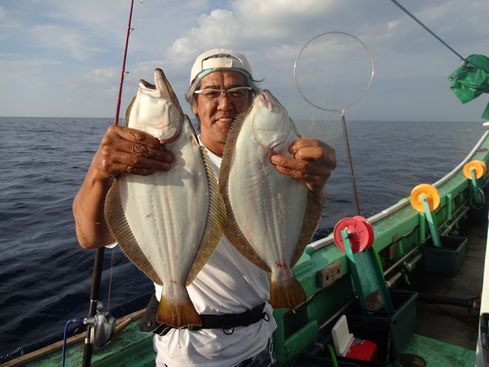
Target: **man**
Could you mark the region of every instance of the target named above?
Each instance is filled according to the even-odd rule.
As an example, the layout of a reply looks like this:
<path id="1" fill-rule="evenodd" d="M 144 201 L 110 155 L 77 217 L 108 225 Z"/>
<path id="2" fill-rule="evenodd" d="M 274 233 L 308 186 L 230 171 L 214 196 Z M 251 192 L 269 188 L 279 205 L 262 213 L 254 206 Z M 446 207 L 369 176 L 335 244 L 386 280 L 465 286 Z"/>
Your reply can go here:
<path id="1" fill-rule="evenodd" d="M 207 263 L 188 287 L 190 297 L 200 315 L 219 315 L 232 323 L 225 328 L 209 328 L 205 326 L 200 330 L 158 328 L 162 335 L 155 335 L 154 342 L 157 366 L 210 366 L 214 367 L 247 366 L 274 366 L 274 360 L 271 348 L 271 338 L 276 325 L 273 319 L 271 306 L 266 302 L 269 295 L 269 275 L 243 258 L 224 236 Z M 113 126 L 107 130 L 89 168 L 87 175 L 74 201 L 73 207 L 77 236 L 81 246 L 87 249 L 110 245 L 114 240 L 104 221 L 103 210 L 105 196 L 115 175 L 123 174 L 149 175 L 158 170 L 166 171 L 171 170 L 173 154 L 151 136 L 140 131 L 128 128 Z M 214 49 L 198 56 L 191 70 L 190 87 L 186 96 L 199 123 L 201 132 L 200 142 L 206 148 L 214 167 L 218 172 L 228 132 L 237 115 L 248 110 L 257 90 L 250 66 L 245 56 L 232 50 Z M 288 148 L 295 158 L 287 158 L 277 154 L 271 157 L 271 161 L 281 173 L 303 181 L 320 202 L 323 198 L 323 188 L 336 163 L 334 149 L 316 139 L 299 139 Z M 156 298 L 161 296 L 161 288 L 156 285 Z"/>

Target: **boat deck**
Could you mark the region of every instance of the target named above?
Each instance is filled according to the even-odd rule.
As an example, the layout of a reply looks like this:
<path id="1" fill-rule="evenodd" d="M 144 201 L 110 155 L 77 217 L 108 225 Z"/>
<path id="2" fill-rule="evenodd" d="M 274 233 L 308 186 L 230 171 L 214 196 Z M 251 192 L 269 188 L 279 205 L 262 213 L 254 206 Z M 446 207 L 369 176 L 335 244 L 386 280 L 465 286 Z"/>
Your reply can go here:
<path id="1" fill-rule="evenodd" d="M 461 268 L 455 275 L 447 275 L 425 272 L 421 266 L 416 273 L 416 278 L 413 285 L 419 294 L 417 305 L 417 317 L 416 334 L 467 349 L 473 352 L 476 348 L 478 333 L 479 305 L 483 279 L 487 226 L 487 220 L 481 218 L 481 220 L 471 220 L 471 226 L 466 233 L 460 234 L 468 238 L 466 257 Z M 449 304 L 450 303 L 466 303 L 466 306 Z M 432 300 L 438 297 L 447 298 L 436 301 Z M 423 347 L 420 343 L 417 347 Z"/>
<path id="2" fill-rule="evenodd" d="M 418 292 L 416 307 L 416 333 L 402 351 L 400 363 L 382 363 L 373 365 L 404 367 L 474 367 L 475 351 L 478 334 L 478 321 L 479 313 L 477 302 L 481 292 L 483 279 L 487 226 L 486 214 L 479 220 L 469 219 L 470 227 L 460 235 L 468 238 L 465 258 L 460 270 L 454 275 L 444 275 L 425 272 L 420 261 L 415 272 L 409 275 L 411 281 L 410 288 Z M 104 349 L 104 353 L 96 354 L 92 357 L 93 366 L 145 367 L 154 365 L 154 357 L 152 351 L 152 334 L 138 332 L 138 314 L 128 318 L 129 325 L 113 344 Z M 60 344 L 55 348 L 45 352 L 37 351 L 37 357 L 45 356 L 38 360 L 35 355 L 27 356 L 6 363 L 5 366 L 51 366 L 60 364 Z M 67 352 L 68 365 L 81 365 L 83 344 L 74 344 Z M 316 361 L 300 358 L 283 365 L 296 367 L 327 366 L 328 357 Z M 455 306 L 447 302 L 463 304 Z M 412 356 L 420 357 L 410 360 Z M 438 298 L 437 302 L 432 301 Z"/>

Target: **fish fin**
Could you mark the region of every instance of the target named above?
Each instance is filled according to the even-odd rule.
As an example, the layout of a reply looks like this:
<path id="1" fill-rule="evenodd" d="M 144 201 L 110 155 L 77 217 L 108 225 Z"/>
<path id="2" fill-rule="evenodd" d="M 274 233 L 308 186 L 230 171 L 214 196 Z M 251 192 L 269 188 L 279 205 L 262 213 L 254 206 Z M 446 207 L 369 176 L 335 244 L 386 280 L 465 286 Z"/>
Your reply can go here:
<path id="1" fill-rule="evenodd" d="M 161 68 L 156 68 L 161 71 L 163 79 L 163 83 L 164 82 L 170 98 L 173 103 L 183 115 L 183 110 L 179 102 L 178 98 L 164 72 Z M 155 82 L 156 84 L 156 79 Z"/>
<path id="2" fill-rule="evenodd" d="M 307 301 L 306 295 L 301 285 L 297 279 L 293 276 L 282 282 L 271 281 L 270 297 L 270 301 L 273 308 L 283 308 L 294 309 L 301 304 Z"/>
<path id="3" fill-rule="evenodd" d="M 185 113 L 183 119 L 188 121 L 188 123 L 189 129 L 192 133 L 197 143 L 197 144 L 201 145 L 200 144 L 198 141 L 198 135 L 188 115 L 186 114 Z"/>
<path id="4" fill-rule="evenodd" d="M 303 224 L 294 255 L 291 262 L 291 268 L 295 265 L 299 259 L 307 245 L 311 240 L 319 224 L 323 207 L 324 197 L 318 199 L 312 192 L 308 190 L 308 193 L 306 206 Z"/>
<path id="5" fill-rule="evenodd" d="M 105 199 L 104 210 L 104 214 L 107 225 L 114 236 L 119 243 L 121 249 L 128 259 L 140 270 L 154 282 L 160 285 L 163 284 L 159 277 L 142 251 L 139 246 L 127 222 L 123 209 L 120 197 L 119 181 L 114 181 L 107 194 Z"/>
<path id="6" fill-rule="evenodd" d="M 242 232 L 235 218 L 230 202 L 228 188 L 228 184 L 230 172 L 234 157 L 236 142 L 242 127 L 246 119 L 247 113 L 243 113 L 237 117 L 228 133 L 226 140 L 219 175 L 219 190 L 224 201 L 227 215 L 227 220 L 224 232 L 227 238 L 242 255 L 254 264 L 263 270 L 268 272 L 272 271 L 260 257 L 252 247 Z"/>
<path id="7" fill-rule="evenodd" d="M 174 304 L 167 302 L 163 294 L 161 297 L 156 316 L 156 321 L 174 328 L 181 328 L 189 326 L 202 326 L 202 322 L 199 315 L 196 310 L 187 293 L 185 299 L 182 303 Z"/>
<path id="8" fill-rule="evenodd" d="M 207 176 L 207 180 L 209 188 L 209 210 L 207 215 L 205 229 L 194 261 L 186 280 L 186 285 L 189 285 L 205 264 L 217 246 L 223 234 L 223 230 L 226 222 L 226 209 L 222 198 L 219 192 L 217 181 L 210 159 L 202 146 L 200 146 L 200 150 Z"/>
<path id="9" fill-rule="evenodd" d="M 126 109 L 125 114 L 123 126 L 127 127 L 129 123 L 129 119 L 131 110 L 136 98 L 136 96 L 133 96 L 131 100 Z"/>

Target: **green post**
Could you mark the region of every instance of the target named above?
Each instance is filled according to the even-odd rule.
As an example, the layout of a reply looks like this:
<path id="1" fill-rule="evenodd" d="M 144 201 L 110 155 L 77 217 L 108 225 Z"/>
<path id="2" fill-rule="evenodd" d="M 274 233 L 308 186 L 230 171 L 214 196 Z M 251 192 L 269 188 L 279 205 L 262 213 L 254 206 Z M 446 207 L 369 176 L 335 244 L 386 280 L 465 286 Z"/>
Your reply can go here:
<path id="1" fill-rule="evenodd" d="M 359 272 L 356 263 L 354 255 L 352 251 L 351 246 L 349 239 L 349 232 L 344 228 L 341 232 L 346 255 L 349 261 L 350 268 L 353 278 L 355 286 L 359 301 L 361 305 L 362 309 L 368 309 L 365 301 L 365 295 L 361 285 L 361 280 Z"/>
<path id="2" fill-rule="evenodd" d="M 428 222 L 429 227 L 430 231 L 433 241 L 434 246 L 439 247 L 441 247 L 441 241 L 435 224 L 428 204 L 426 195 L 422 194 L 424 195 L 421 195 L 421 199 L 423 204 L 424 210 L 425 215 Z"/>
<path id="3" fill-rule="evenodd" d="M 380 293 L 384 306 L 387 311 L 393 311 L 393 304 L 384 279 L 382 267 L 378 254 L 371 248 L 362 252 L 357 253 L 353 253 L 349 239 L 349 232 L 344 228 L 341 232 L 344 246 L 353 278 L 360 305 L 364 312 L 370 312 L 366 300 L 367 295 L 375 291 Z"/>
<path id="4" fill-rule="evenodd" d="M 484 193 L 479 187 L 476 176 L 476 169 L 471 167 L 470 171 L 471 175 L 472 189 L 471 206 L 474 208 L 481 209 L 484 204 L 485 199 L 484 194 Z"/>
<path id="5" fill-rule="evenodd" d="M 477 203 L 478 195 L 478 188 L 476 176 L 476 172 L 475 168 L 470 168 L 472 186 L 473 198 L 474 202 Z"/>
<path id="6" fill-rule="evenodd" d="M 447 210 L 446 219 L 448 220 L 452 217 L 453 213 L 453 208 L 454 206 L 452 194 L 448 193 L 446 196 L 446 204 Z"/>

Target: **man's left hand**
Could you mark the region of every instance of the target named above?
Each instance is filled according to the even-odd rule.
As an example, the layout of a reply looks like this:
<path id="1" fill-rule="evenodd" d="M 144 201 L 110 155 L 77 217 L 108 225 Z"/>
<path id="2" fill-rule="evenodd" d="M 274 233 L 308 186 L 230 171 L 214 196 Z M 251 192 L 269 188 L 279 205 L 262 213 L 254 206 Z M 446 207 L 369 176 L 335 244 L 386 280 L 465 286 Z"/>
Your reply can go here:
<path id="1" fill-rule="evenodd" d="M 283 174 L 294 178 L 303 180 L 307 188 L 316 195 L 322 198 L 322 190 L 332 171 L 336 166 L 336 157 L 335 150 L 327 144 L 321 141 L 314 139 L 297 139 L 289 148 L 289 152 L 294 156 L 291 159 L 279 154 L 273 154 L 270 161 L 275 165 L 278 171 Z"/>

